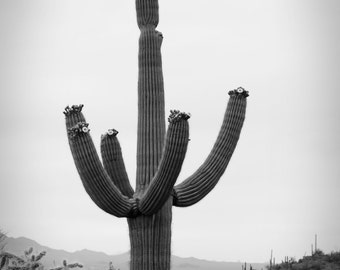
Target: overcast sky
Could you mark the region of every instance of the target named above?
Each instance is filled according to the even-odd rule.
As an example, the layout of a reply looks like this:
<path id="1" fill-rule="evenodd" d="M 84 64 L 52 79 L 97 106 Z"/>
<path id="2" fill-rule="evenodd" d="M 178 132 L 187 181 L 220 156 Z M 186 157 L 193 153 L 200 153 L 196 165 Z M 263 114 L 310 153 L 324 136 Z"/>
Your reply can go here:
<path id="1" fill-rule="evenodd" d="M 336 0 L 258 0 L 229 1 L 225 0 L 160 0 L 160 23 L 158 28 L 164 35 L 162 51 L 165 84 L 166 110 L 177 109 L 191 113 L 190 126 L 190 143 L 179 182 L 196 170 L 208 154 L 217 136 L 228 99 L 227 91 L 242 86 L 250 91 L 246 120 L 238 145 L 227 170 L 217 186 L 204 200 L 189 208 L 174 208 L 172 250 L 175 255 L 217 260 L 262 262 L 268 260 L 272 248 L 277 261 L 289 256 L 300 257 L 309 253 L 316 233 L 319 239 L 318 246 L 325 251 L 340 250 L 340 111 L 339 106 L 340 50 L 340 2 Z M 137 58 L 139 30 L 136 24 L 134 1 L 36 0 L 0 0 L 0 192 L 0 227 L 12 237 L 26 236 L 50 247 L 72 251 L 85 248 L 115 254 L 127 251 L 129 247 L 127 220 L 113 217 L 98 209 L 86 193 L 77 174 L 68 145 L 64 122 L 63 108 L 67 105 L 85 103 L 84 111 L 94 140 L 99 149 L 100 135 L 110 128 L 117 128 L 130 180 L 135 180 L 136 131 L 137 127 Z"/>

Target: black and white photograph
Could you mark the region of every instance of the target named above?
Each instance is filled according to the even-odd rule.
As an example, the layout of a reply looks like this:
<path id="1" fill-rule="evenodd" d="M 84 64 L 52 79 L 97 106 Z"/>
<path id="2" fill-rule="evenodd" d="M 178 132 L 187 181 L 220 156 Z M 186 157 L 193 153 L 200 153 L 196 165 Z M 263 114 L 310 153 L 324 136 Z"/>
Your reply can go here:
<path id="1" fill-rule="evenodd" d="M 313 270 L 340 270 L 340 0 L 103 0 L 0 0 L 0 270 Z"/>

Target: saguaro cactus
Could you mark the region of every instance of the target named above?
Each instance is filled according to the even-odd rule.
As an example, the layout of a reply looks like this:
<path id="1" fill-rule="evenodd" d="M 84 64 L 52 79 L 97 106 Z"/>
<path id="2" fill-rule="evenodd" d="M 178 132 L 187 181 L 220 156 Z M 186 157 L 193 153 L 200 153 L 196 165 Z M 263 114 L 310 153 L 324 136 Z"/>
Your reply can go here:
<path id="1" fill-rule="evenodd" d="M 125 168 L 120 145 L 117 138 L 117 130 L 111 129 L 101 137 L 101 152 L 103 165 L 100 161 L 89 133 L 89 129 L 82 112 L 83 105 L 69 107 L 65 108 L 66 121 L 69 143 L 74 160 L 85 189 L 94 202 L 104 211 L 117 217 L 126 217 L 128 222 L 131 248 L 131 270 L 170 270 L 172 206 L 183 207 L 192 205 L 199 201 L 210 192 L 224 173 L 238 140 L 245 116 L 247 92 L 242 87 L 229 92 L 230 97 L 219 134 L 210 154 L 198 170 L 177 186 L 174 186 L 180 171 L 186 153 L 189 137 L 188 114 L 176 110 L 172 111 L 168 119 L 169 125 L 166 133 L 165 128 L 164 93 L 161 54 L 162 34 L 156 30 L 159 19 L 158 10 L 158 0 L 136 0 L 137 21 L 140 31 L 138 65 L 139 69 L 138 80 L 138 127 L 136 189 L 131 187 Z"/>

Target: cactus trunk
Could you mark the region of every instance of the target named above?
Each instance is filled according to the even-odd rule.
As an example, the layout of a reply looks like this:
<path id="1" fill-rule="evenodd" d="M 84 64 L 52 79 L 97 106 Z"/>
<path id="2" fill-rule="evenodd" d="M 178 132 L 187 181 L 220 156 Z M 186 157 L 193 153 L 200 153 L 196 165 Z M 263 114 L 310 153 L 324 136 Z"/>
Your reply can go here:
<path id="1" fill-rule="evenodd" d="M 130 266 L 131 270 L 170 270 L 171 244 L 171 232 L 172 210 L 172 200 L 169 198 L 162 208 L 155 214 L 151 216 L 140 216 L 136 218 L 128 218 L 130 242 L 130 255 L 131 259 Z"/>
<path id="2" fill-rule="evenodd" d="M 114 216 L 127 218 L 129 227 L 131 263 L 130 270 L 170 270 L 172 207 L 186 207 L 195 204 L 207 195 L 215 186 L 224 172 L 227 166 L 238 141 L 245 116 L 247 92 L 242 87 L 229 92 L 230 97 L 220 132 L 210 154 L 198 170 L 177 186 L 174 186 L 181 169 L 186 152 L 189 139 L 189 128 L 188 121 L 189 115 L 176 110 L 172 111 L 168 119 L 169 125 L 165 133 L 164 91 L 161 54 L 162 34 L 156 30 L 158 23 L 158 0 L 136 0 L 137 23 L 140 30 L 138 64 L 138 126 L 136 188 L 131 187 L 125 167 L 119 142 L 116 136 L 118 132 L 112 128 L 102 136 L 101 145 L 102 163 L 99 158 L 90 135 L 88 125 L 82 112 L 83 105 L 65 108 L 66 121 L 69 143 L 74 161 L 85 189 L 93 201 L 104 211 Z"/>
<path id="3" fill-rule="evenodd" d="M 150 182 L 155 174 L 162 154 L 165 130 L 164 91 L 162 68 L 161 53 L 162 34 L 155 30 L 158 23 L 158 5 L 157 0 L 136 0 L 137 20 L 140 30 L 138 62 L 138 127 L 137 160 L 136 190 L 135 197 L 141 196 L 149 186 Z M 131 251 L 130 252 L 131 259 L 130 266 L 130 270 L 170 270 L 171 241 L 172 199 L 169 197 L 161 209 L 156 213 L 150 216 L 144 215 L 128 219 Z"/>

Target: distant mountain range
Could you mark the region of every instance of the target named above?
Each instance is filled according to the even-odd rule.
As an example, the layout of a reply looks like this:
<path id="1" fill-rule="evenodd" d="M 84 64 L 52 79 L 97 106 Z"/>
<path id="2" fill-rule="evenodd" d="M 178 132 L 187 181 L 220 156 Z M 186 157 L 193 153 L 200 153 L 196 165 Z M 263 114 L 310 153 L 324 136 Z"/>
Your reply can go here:
<path id="1" fill-rule="evenodd" d="M 121 270 L 129 270 L 129 252 L 117 255 L 108 255 L 102 252 L 97 252 L 84 249 L 80 251 L 72 252 L 66 252 L 68 251 L 54 249 L 41 245 L 35 241 L 27 238 L 21 237 L 17 238 L 7 237 L 5 241 L 6 243 L 5 249 L 6 251 L 19 256 L 23 255 L 25 250 L 28 250 L 31 246 L 33 249 L 33 254 L 37 254 L 42 251 L 46 251 L 46 256 L 43 257 L 42 262 L 46 269 L 48 269 L 62 265 L 63 260 L 65 260 L 69 263 L 74 263 L 76 262 L 84 265 L 84 270 L 109 270 L 109 262 L 112 262 L 114 267 Z M 175 256 L 172 256 L 172 265 L 171 270 L 242 270 L 242 263 L 238 262 L 220 262 L 197 259 L 192 257 L 190 258 L 183 258 Z M 253 269 L 260 270 L 265 268 L 265 264 L 252 263 Z"/>

